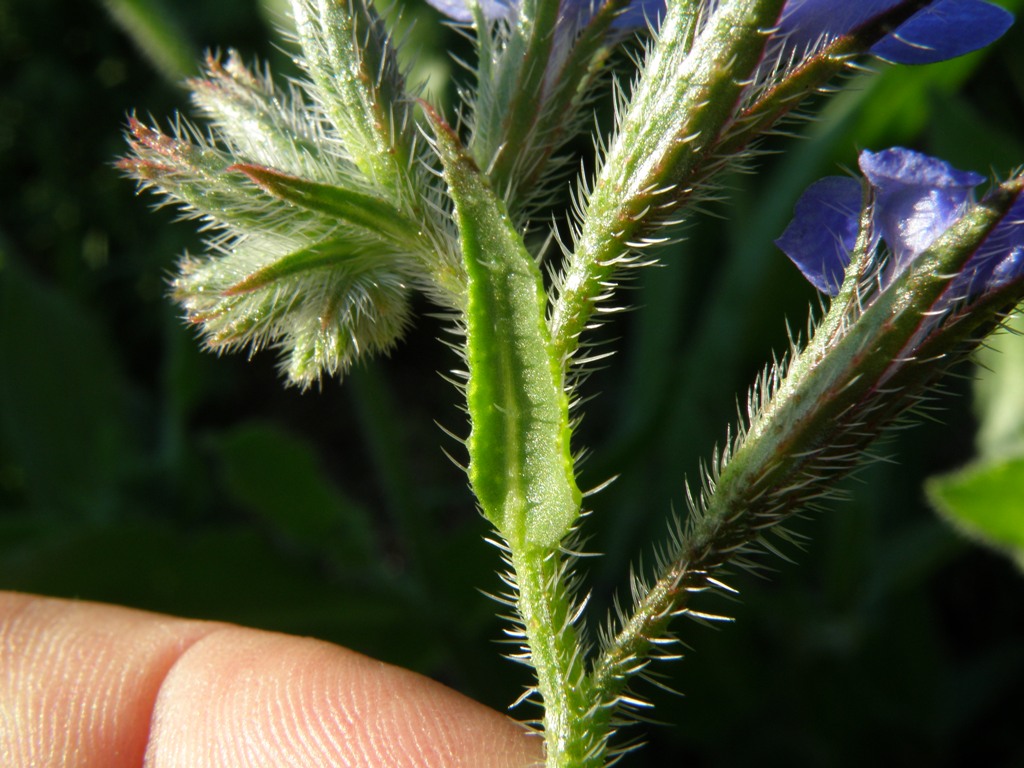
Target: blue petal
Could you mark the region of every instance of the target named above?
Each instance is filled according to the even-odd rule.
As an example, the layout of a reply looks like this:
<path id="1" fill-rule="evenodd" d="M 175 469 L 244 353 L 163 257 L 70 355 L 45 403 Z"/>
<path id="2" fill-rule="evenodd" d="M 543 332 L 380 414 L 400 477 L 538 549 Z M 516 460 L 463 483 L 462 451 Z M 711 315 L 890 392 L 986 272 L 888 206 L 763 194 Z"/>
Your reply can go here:
<path id="1" fill-rule="evenodd" d="M 1013 23 L 1014 16 L 1004 9 L 980 0 L 939 0 L 931 6 L 917 13 L 871 49 L 873 54 L 885 60 L 900 64 L 926 64 L 953 58 L 972 52 L 988 45 L 1001 37 Z"/>
<path id="2" fill-rule="evenodd" d="M 1009 253 L 998 262 L 990 274 L 985 287 L 989 290 L 995 290 L 1024 277 L 1024 244 L 1020 244 L 1013 247 Z"/>
<path id="3" fill-rule="evenodd" d="M 429 4 L 449 17 L 457 21 L 464 22 L 472 21 L 471 0 L 426 0 Z M 489 20 L 509 19 L 517 9 L 519 4 L 518 0 L 479 0 L 478 4 L 481 8 L 485 17 Z"/>
<path id="4" fill-rule="evenodd" d="M 982 175 L 968 171 L 959 171 L 943 161 L 911 150 L 897 147 L 877 153 L 862 151 L 858 164 L 874 190 L 874 228 L 893 252 L 894 260 L 888 279 L 898 274 L 964 213 L 967 205 L 973 201 L 973 189 L 985 179 Z"/>
<path id="5" fill-rule="evenodd" d="M 861 184 L 855 179 L 848 177 L 826 177 L 812 184 L 796 203 L 793 220 L 775 243 L 794 263 L 811 283 L 819 290 L 830 295 L 838 293 L 851 252 L 856 243 L 862 198 Z"/>
<path id="6" fill-rule="evenodd" d="M 936 0 L 933 4 L 915 14 L 891 34 L 879 41 L 870 51 L 875 55 L 890 62 L 902 64 L 924 64 L 957 57 L 986 46 L 1001 37 L 1013 22 L 1013 16 L 1006 10 L 981 0 Z M 863 24 L 900 4 L 900 0 L 869 0 L 838 2 L 834 0 L 788 0 L 779 21 L 777 36 L 786 38 L 787 45 L 799 52 L 816 45 L 823 39 L 832 39 L 850 33 Z"/>
<path id="7" fill-rule="evenodd" d="M 776 36 L 786 38 L 788 46 L 799 51 L 815 46 L 824 38 L 832 39 L 846 34 L 862 24 L 897 5 L 901 0 L 850 0 L 839 3 L 834 0 L 788 0 L 781 15 Z"/>
<path id="8" fill-rule="evenodd" d="M 973 298 L 985 292 L 996 290 L 1024 277 L 1024 194 L 1021 194 L 1001 221 L 985 240 L 969 261 L 950 289 L 958 297 Z"/>
<path id="9" fill-rule="evenodd" d="M 649 22 L 657 27 L 657 21 L 665 14 L 665 0 L 633 0 L 622 13 L 614 21 L 612 26 L 620 30 L 637 29 L 647 26 Z"/>

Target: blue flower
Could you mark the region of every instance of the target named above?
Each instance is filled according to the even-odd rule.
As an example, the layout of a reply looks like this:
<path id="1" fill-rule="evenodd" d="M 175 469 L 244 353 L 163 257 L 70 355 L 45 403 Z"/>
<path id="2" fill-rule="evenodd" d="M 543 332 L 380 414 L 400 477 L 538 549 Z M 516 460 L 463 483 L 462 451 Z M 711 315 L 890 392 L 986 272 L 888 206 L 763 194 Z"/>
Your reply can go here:
<path id="1" fill-rule="evenodd" d="M 874 230 L 891 249 L 893 256 L 889 273 L 890 279 L 904 270 L 918 255 L 924 251 L 950 226 L 963 215 L 968 204 L 974 201 L 973 189 L 984 181 L 984 177 L 971 171 L 960 171 L 941 160 L 901 148 L 893 148 L 877 153 L 862 151 L 859 157 L 859 166 L 873 191 L 874 199 Z"/>
<path id="2" fill-rule="evenodd" d="M 974 200 L 974 189 L 985 179 L 977 173 L 957 170 L 944 161 L 903 148 L 893 148 L 877 153 L 863 151 L 858 162 L 869 187 L 871 199 L 870 249 L 883 240 L 892 253 L 882 275 L 883 289 L 965 213 Z M 826 294 L 835 295 L 839 290 L 850 255 L 856 244 L 862 205 L 862 184 L 849 177 L 827 177 L 810 186 L 796 203 L 794 219 L 776 242 L 814 286 Z M 1020 196 L 997 227 L 985 239 L 950 286 L 952 296 L 975 297 L 1024 276 L 1024 195 Z"/>
<path id="3" fill-rule="evenodd" d="M 1003 35 L 1013 22 L 1013 15 L 1004 9 L 981 0 L 936 0 L 932 4 L 918 12 L 871 48 L 871 53 L 885 60 L 900 64 L 924 64 L 954 58 L 979 49 L 993 42 Z M 848 34 L 864 24 L 901 4 L 899 0 L 790 0 L 785 5 L 776 34 L 796 49 L 812 47 L 824 38 L 829 39 Z"/>

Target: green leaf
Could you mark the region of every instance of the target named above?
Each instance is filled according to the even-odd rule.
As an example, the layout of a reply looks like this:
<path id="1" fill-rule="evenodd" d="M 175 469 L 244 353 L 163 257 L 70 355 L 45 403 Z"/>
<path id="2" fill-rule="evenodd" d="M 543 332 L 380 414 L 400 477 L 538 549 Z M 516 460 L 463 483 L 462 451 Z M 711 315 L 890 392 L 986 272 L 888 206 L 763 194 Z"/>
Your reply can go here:
<path id="1" fill-rule="evenodd" d="M 533 202 L 550 195 L 549 172 L 560 168 L 560 163 L 548 163 L 554 153 L 575 134 L 590 127 L 585 106 L 592 85 L 600 79 L 604 63 L 613 48 L 629 38 L 609 33 L 610 24 L 628 4 L 629 0 L 615 0 L 602 4 L 579 31 L 574 28 L 575 22 L 561 13 L 559 0 L 526 0 L 520 4 L 514 25 L 489 24 L 482 10 L 476 7 L 477 91 L 473 100 L 472 133 L 466 145 L 480 167 L 487 168 L 492 187 L 502 193 L 514 217 Z"/>
<path id="2" fill-rule="evenodd" d="M 250 164 L 236 164 L 226 170 L 244 173 L 254 183 L 270 195 L 307 209 L 330 216 L 363 228 L 373 233 L 386 235 L 400 243 L 406 244 L 417 239 L 417 227 L 412 223 L 407 221 L 393 205 L 377 197 L 341 187 L 315 182 L 285 174 L 273 169 Z"/>
<path id="3" fill-rule="evenodd" d="M 375 260 L 366 254 L 364 249 L 353 243 L 350 237 L 343 237 L 324 240 L 313 245 L 287 254 L 248 275 L 243 279 L 223 290 L 222 295 L 226 297 L 242 295 L 259 290 L 288 279 L 318 270 L 335 269 L 343 271 L 364 272 Z"/>
<path id="4" fill-rule="evenodd" d="M 528 544 L 554 548 L 566 534 L 579 516 L 581 496 L 575 481 L 571 454 L 567 396 L 561 385 L 560 362 L 554 357 L 545 319 L 546 297 L 540 270 L 513 227 L 504 204 L 496 196 L 448 126 L 428 108 L 455 211 L 469 283 L 468 305 L 465 316 L 468 370 L 467 399 L 473 429 L 468 439 L 470 481 L 485 514 L 512 545 Z"/>
<path id="5" fill-rule="evenodd" d="M 982 462 L 950 474 L 930 479 L 926 484 L 926 492 L 931 503 L 961 533 L 981 543 L 1004 552 L 1013 558 L 1020 568 L 1024 570 L 1024 454 L 1011 458 Z"/>
<path id="6" fill-rule="evenodd" d="M 282 366 L 291 382 L 306 388 L 324 375 L 343 375 L 358 357 L 389 351 L 408 328 L 411 312 L 406 275 L 398 258 L 383 251 L 369 252 L 368 247 L 351 236 L 329 238 L 317 244 L 268 260 L 271 248 L 252 237 L 233 251 L 229 260 L 214 255 L 200 260 L 185 260 L 174 284 L 175 294 L 192 322 L 201 326 L 208 346 L 220 350 L 249 345 L 255 350 L 271 344 L 283 350 Z"/>
<path id="7" fill-rule="evenodd" d="M 268 68 L 252 71 L 242 63 L 240 54 L 230 49 L 223 63 L 219 55 L 208 52 L 202 77 L 190 79 L 187 84 L 191 90 L 193 103 L 214 125 L 222 144 L 232 157 L 298 175 L 334 181 L 354 176 L 355 165 L 324 150 L 321 134 L 328 123 L 318 113 L 311 114 L 297 89 L 284 90 L 275 86 Z"/>
<path id="8" fill-rule="evenodd" d="M 170 136 L 132 117 L 128 120 L 130 154 L 118 162 L 118 168 L 137 180 L 141 188 L 153 188 L 179 205 L 191 216 L 198 217 L 215 227 L 247 233 L 301 229 L 324 224 L 306 210 L 283 205 L 268 206 L 265 195 L 245 182 L 241 176 L 227 172 L 232 159 L 223 149 L 214 147 L 210 142 L 177 127 Z"/>

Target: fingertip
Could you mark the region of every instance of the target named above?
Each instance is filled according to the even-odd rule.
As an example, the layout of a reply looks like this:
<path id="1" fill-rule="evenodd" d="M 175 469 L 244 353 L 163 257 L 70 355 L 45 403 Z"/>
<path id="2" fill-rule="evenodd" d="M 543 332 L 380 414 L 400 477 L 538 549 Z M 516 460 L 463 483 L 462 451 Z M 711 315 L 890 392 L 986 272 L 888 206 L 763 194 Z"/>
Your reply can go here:
<path id="1" fill-rule="evenodd" d="M 216 624 L 175 619 L 134 610 L 79 601 L 58 600 L 13 593 L 0 593 L 0 713 L 0 753 L 10 766 L 74 766 L 80 768 L 141 765 L 149 733 L 150 717 L 159 688 L 168 670 L 191 643 L 216 628 Z"/>
<path id="2" fill-rule="evenodd" d="M 518 723 L 425 677 L 324 642 L 228 626 L 194 644 L 171 669 L 158 697 L 146 765 L 150 768 L 196 768 L 244 765 L 305 766 L 355 766 L 513 768 L 539 764 L 542 745 Z"/>
<path id="3" fill-rule="evenodd" d="M 0 592 L 0 753 L 7 766 L 72 766 L 80 768 L 145 765 L 149 768 L 231 768 L 235 766 L 314 766 L 522 768 L 542 763 L 542 741 L 513 720 L 425 677 L 324 642 L 210 622 L 192 621 L 100 604 Z"/>

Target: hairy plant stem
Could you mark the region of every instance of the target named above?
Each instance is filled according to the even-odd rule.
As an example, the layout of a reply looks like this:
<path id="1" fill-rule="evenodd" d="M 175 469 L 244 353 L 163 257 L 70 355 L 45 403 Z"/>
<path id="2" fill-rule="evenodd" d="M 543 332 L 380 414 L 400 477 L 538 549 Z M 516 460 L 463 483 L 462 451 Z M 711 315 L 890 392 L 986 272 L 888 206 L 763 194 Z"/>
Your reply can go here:
<path id="1" fill-rule="evenodd" d="M 750 76 L 766 56 L 767 31 L 784 5 L 773 0 L 750 0 L 720 8 L 716 18 L 693 39 L 695 16 L 692 4 L 676 3 L 662 23 L 658 46 L 649 58 L 643 76 L 625 114 L 590 197 L 579 237 L 563 278 L 563 289 L 552 307 L 552 335 L 556 350 L 567 363 L 580 345 L 579 338 L 599 305 L 614 290 L 614 273 L 633 258 L 629 253 L 646 244 L 643 237 L 678 211 L 721 168 L 726 158 L 736 157 L 811 96 L 849 68 L 854 58 L 867 52 L 879 40 L 929 4 L 929 0 L 904 0 L 790 68 L 778 81 L 756 89 Z M 649 117 L 653 115 L 668 116 L 661 125 Z"/>
<path id="2" fill-rule="evenodd" d="M 765 89 L 738 114 L 736 121 L 736 128 L 724 136 L 714 153 L 725 156 L 739 152 L 768 131 L 808 97 L 818 92 L 838 76 L 850 70 L 853 59 L 863 54 L 895 28 L 929 5 L 934 0 L 905 0 L 864 23 L 849 33 L 837 38 L 813 54 L 806 57 L 792 68 L 783 79 Z"/>
<path id="3" fill-rule="evenodd" d="M 573 603 L 565 580 L 566 562 L 560 550 L 529 546 L 524 542 L 510 547 L 509 559 L 514 570 L 518 591 L 517 606 L 529 651 L 529 662 L 536 674 L 536 688 L 544 708 L 543 724 L 547 768 L 597 768 L 604 764 L 604 744 L 607 734 L 594 728 L 593 702 L 586 680 L 585 659 L 577 633 L 572 623 Z"/>
<path id="4" fill-rule="evenodd" d="M 784 0 L 734 0 L 722 3 L 701 29 L 691 3 L 671 3 L 637 86 L 590 194 L 575 247 L 563 275 L 561 290 L 551 311 L 551 331 L 556 352 L 567 362 L 572 355 L 601 295 L 611 289 L 612 273 L 628 262 L 645 230 L 680 200 L 689 196 L 696 181 L 710 173 L 716 162 L 708 153 L 733 118 L 736 107 L 762 57 L 769 30 L 777 20 Z"/>
<path id="5" fill-rule="evenodd" d="M 529 134 L 534 130 L 538 111 L 543 104 L 544 81 L 553 46 L 559 13 L 559 0 L 528 0 L 522 4 L 516 23 L 517 27 L 514 33 L 521 39 L 517 41 L 523 49 L 522 61 L 518 63 L 517 79 L 510 104 L 501 106 L 506 112 L 501 141 L 489 172 L 490 180 L 496 189 L 502 189 L 513 180 L 513 170 L 517 162 L 516 157 L 529 144 Z"/>
<path id="6" fill-rule="evenodd" d="M 667 637 L 669 621 L 685 613 L 703 619 L 721 618 L 689 609 L 691 593 L 729 589 L 711 575 L 729 561 L 741 561 L 760 550 L 775 550 L 764 535 L 798 511 L 829 495 L 833 484 L 865 461 L 864 450 L 886 427 L 915 404 L 928 387 L 995 325 L 1024 292 L 1024 280 L 1002 289 L 938 321 L 943 293 L 976 249 L 1001 220 L 1021 191 L 1020 179 L 1007 182 L 951 228 L 902 275 L 877 296 L 863 293 L 876 281 L 869 252 L 873 246 L 864 228 L 841 291 L 805 349 L 794 359 L 785 378 L 778 371 L 763 380 L 746 433 L 715 460 L 703 495 L 693 506 L 687 532 L 679 537 L 677 548 L 595 663 L 589 679 L 596 697 L 607 704 L 614 702 L 660 640 Z"/>
<path id="7" fill-rule="evenodd" d="M 518 39 L 508 42 L 505 57 L 514 56 L 518 47 L 524 47 L 524 55 L 516 62 L 518 79 L 507 104 L 504 99 L 495 105 L 502 116 L 501 143 L 488 149 L 493 157 L 476 157 L 487 169 L 492 187 L 502 191 L 511 209 L 516 210 L 537 192 L 537 183 L 547 175 L 549 161 L 562 142 L 578 130 L 580 108 L 586 101 L 588 91 L 600 74 L 603 64 L 620 37 L 608 31 L 616 16 L 629 4 L 629 0 L 607 0 L 578 34 L 570 19 L 558 19 L 562 9 L 559 2 L 524 2 L 513 33 Z M 484 55 L 491 50 L 488 45 L 480 53 Z"/>

